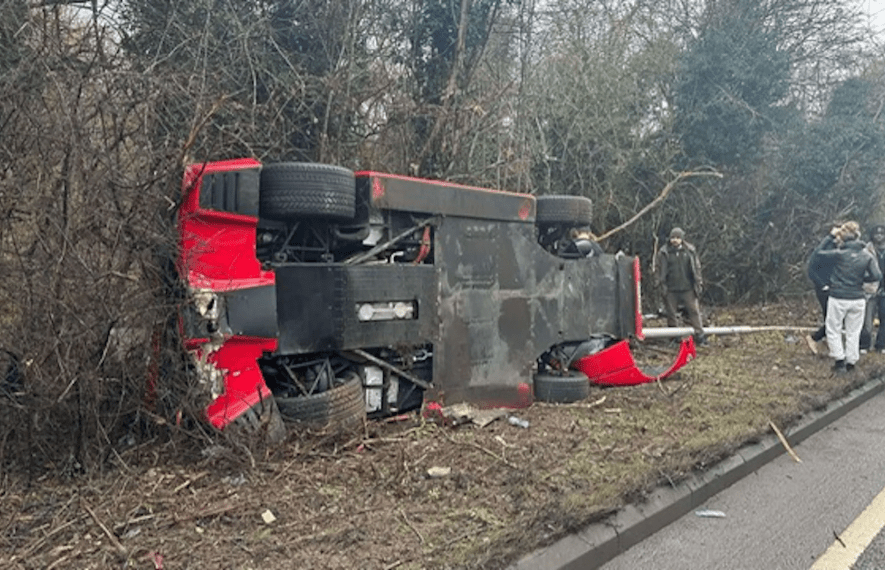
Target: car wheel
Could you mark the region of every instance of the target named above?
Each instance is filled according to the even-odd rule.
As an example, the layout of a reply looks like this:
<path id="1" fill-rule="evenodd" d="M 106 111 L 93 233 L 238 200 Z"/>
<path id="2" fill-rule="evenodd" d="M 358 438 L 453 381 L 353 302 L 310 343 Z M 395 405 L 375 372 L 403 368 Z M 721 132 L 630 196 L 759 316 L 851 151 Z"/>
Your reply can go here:
<path id="1" fill-rule="evenodd" d="M 355 200 L 356 192 L 354 172 L 344 168 L 330 165 L 307 163 L 278 163 L 264 166 L 260 173 L 259 216 L 266 219 L 284 221 L 294 218 L 305 217 L 318 217 L 338 219 L 352 219 L 355 214 Z"/>
<path id="2" fill-rule="evenodd" d="M 583 400 L 589 396 L 589 381 L 586 375 L 570 371 L 565 375 L 560 375 L 541 373 L 534 375 L 534 391 L 535 399 L 542 402 L 561 403 L 569 403 Z"/>
<path id="3" fill-rule="evenodd" d="M 355 372 L 349 372 L 343 383 L 326 391 L 303 396 L 289 397 L 275 397 L 280 414 L 284 421 L 300 423 L 315 428 L 338 428 L 342 429 L 355 428 L 361 425 L 366 415 L 365 408 L 365 400 L 361 380 Z"/>
<path id="4" fill-rule="evenodd" d="M 540 224 L 559 224 L 575 226 L 589 226 L 592 220 L 592 202 L 588 197 L 565 195 L 545 195 L 537 197 L 536 222 Z"/>

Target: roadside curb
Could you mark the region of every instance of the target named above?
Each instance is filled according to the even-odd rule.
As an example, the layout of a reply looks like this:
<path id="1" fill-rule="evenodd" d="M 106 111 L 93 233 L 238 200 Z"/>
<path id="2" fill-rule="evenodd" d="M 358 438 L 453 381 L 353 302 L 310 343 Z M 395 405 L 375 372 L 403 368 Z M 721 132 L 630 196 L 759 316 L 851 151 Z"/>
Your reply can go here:
<path id="1" fill-rule="evenodd" d="M 642 503 L 627 505 L 603 521 L 592 524 L 578 532 L 565 537 L 550 546 L 527 555 L 509 567 L 509 570 L 591 570 L 597 568 L 692 510 L 700 507 L 711 497 L 785 452 L 785 448 L 774 434 L 757 442 L 743 446 L 732 456 L 674 486 L 663 486 L 656 489 Z M 829 403 L 823 409 L 807 413 L 790 431 L 783 433 L 790 445 L 794 446 L 881 392 L 885 391 L 885 380 L 880 378 L 868 382 L 841 398 Z"/>

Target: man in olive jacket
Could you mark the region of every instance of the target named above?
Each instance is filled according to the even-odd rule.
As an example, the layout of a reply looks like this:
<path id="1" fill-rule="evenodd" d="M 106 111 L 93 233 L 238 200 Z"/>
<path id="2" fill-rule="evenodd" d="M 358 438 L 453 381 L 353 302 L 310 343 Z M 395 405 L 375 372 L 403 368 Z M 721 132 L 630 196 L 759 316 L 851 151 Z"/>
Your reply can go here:
<path id="1" fill-rule="evenodd" d="M 677 312 L 680 306 L 684 306 L 697 343 L 703 345 L 706 341 L 702 326 L 699 303 L 699 297 L 702 293 L 703 283 L 699 258 L 695 247 L 684 240 L 685 232 L 677 227 L 671 230 L 669 241 L 659 249 L 656 280 L 664 298 L 667 322 L 669 327 L 677 327 Z"/>
<path id="2" fill-rule="evenodd" d="M 859 341 L 864 319 L 866 301 L 863 286 L 864 282 L 878 282 L 883 278 L 876 257 L 867 250 L 864 243 L 859 241 L 860 235 L 859 225 L 852 221 L 842 225 L 839 234 L 842 244 L 838 249 L 818 252 L 821 256 L 835 260 L 831 277 L 826 320 L 826 336 L 830 356 L 834 358 L 834 370 L 838 373 L 852 370 L 860 357 Z M 843 345 L 842 335 L 843 327 L 845 332 L 845 341 Z"/>

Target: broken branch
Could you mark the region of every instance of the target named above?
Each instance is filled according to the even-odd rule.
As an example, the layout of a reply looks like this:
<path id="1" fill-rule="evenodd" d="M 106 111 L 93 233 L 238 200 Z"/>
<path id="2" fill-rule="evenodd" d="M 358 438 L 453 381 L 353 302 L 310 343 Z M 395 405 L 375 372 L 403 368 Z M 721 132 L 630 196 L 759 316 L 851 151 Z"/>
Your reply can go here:
<path id="1" fill-rule="evenodd" d="M 780 441 L 794 461 L 798 463 L 802 463 L 801 459 L 798 456 L 791 447 L 783 434 L 773 422 L 769 420 L 769 424 L 776 434 Z"/>
<path id="2" fill-rule="evenodd" d="M 662 202 L 679 182 L 690 177 L 703 176 L 712 176 L 722 178 L 722 174 L 716 171 L 688 171 L 678 173 L 676 177 L 665 185 L 658 196 L 644 207 L 632 217 L 620 225 L 596 237 L 596 241 L 601 241 L 620 231 L 628 227 L 652 209 Z"/>
<path id="3" fill-rule="evenodd" d="M 92 509 L 84 502 L 81 504 L 94 521 L 101 529 L 121 556 L 125 557 L 128 556 L 127 550 L 118 539 L 103 523 Z"/>

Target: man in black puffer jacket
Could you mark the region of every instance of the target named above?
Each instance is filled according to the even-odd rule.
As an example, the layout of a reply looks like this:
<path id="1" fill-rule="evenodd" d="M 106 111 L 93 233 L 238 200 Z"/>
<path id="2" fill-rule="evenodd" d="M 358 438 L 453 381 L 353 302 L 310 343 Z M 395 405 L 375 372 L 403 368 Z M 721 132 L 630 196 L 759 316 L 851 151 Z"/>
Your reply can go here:
<path id="1" fill-rule="evenodd" d="M 834 226 L 829 233 L 817 246 L 812 252 L 807 262 L 807 275 L 814 284 L 815 294 L 820 306 L 823 324 L 811 335 L 805 337 L 806 342 L 813 353 L 818 354 L 817 344 L 826 338 L 826 318 L 830 279 L 835 261 L 831 258 L 826 258 L 818 254 L 822 251 L 837 249 L 839 243 L 837 239 L 842 226 Z"/>
<path id="2" fill-rule="evenodd" d="M 865 244 L 859 241 L 860 235 L 859 225 L 854 221 L 843 224 L 837 237 L 841 238 L 842 244 L 838 249 L 818 252 L 822 257 L 835 259 L 831 277 L 826 320 L 826 336 L 830 356 L 835 359 L 834 370 L 838 373 L 852 370 L 860 357 L 859 346 L 860 335 L 864 320 L 865 302 L 863 282 L 880 282 L 882 276 L 877 259 L 865 248 Z M 845 341 L 843 345 L 842 335 L 843 327 L 845 332 Z"/>

